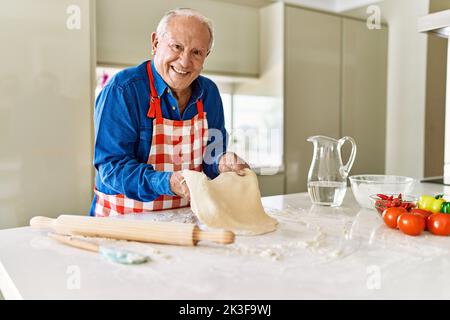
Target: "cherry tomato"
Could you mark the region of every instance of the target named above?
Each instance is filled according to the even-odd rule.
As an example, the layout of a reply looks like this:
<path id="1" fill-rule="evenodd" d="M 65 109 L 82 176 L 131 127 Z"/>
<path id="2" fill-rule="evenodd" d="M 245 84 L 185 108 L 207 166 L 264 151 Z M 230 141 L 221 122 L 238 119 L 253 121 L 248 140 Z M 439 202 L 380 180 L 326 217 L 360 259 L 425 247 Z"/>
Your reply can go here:
<path id="1" fill-rule="evenodd" d="M 431 215 L 430 215 L 427 220 L 427 224 L 428 230 L 432 233 L 436 235 L 446 236 L 450 235 L 450 214 L 439 213 L 435 213 Z"/>
<path id="2" fill-rule="evenodd" d="M 385 223 L 388 227 L 393 228 L 397 228 L 397 223 L 398 217 L 402 214 L 407 213 L 406 209 L 402 207 L 391 207 L 384 210 L 382 216 Z"/>
<path id="3" fill-rule="evenodd" d="M 434 213 L 432 212 L 427 210 L 416 208 L 412 208 L 410 212 L 410 213 L 418 215 L 424 218 L 426 223 L 428 218 L 428 217 Z M 425 230 L 427 230 L 427 222 L 425 226 Z"/>
<path id="4" fill-rule="evenodd" d="M 405 214 L 401 214 L 398 218 L 398 228 L 404 233 L 408 235 L 414 236 L 418 236 L 419 235 L 425 230 L 426 222 L 425 218 L 416 214 L 408 213 L 403 213 Z"/>

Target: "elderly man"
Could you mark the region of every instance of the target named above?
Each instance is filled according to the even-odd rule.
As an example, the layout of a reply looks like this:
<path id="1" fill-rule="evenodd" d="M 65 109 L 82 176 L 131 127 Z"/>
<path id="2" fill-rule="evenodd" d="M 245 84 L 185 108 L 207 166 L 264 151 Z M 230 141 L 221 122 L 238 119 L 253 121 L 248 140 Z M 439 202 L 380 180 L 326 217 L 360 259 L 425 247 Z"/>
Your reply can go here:
<path id="1" fill-rule="evenodd" d="M 201 14 L 191 9 L 177 9 L 167 13 L 161 20 L 155 32 L 151 34 L 153 60 L 121 71 L 104 87 L 96 101 L 94 121 L 95 127 L 95 146 L 94 165 L 96 169 L 96 187 L 90 215 L 101 216 L 118 215 L 181 207 L 189 204 L 189 190 L 180 172 L 184 169 L 203 171 L 211 179 L 223 172 L 234 171 L 239 175 L 248 165 L 234 153 L 226 152 L 227 136 L 225 129 L 222 102 L 216 85 L 210 80 L 200 75 L 206 58 L 210 53 L 213 42 L 213 32 L 211 22 Z"/>

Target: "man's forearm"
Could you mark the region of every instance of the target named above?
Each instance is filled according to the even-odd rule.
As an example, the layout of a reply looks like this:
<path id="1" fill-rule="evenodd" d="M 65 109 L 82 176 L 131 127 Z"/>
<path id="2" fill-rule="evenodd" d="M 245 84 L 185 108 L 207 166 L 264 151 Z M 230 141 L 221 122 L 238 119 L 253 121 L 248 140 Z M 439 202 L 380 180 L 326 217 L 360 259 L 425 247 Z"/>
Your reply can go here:
<path id="1" fill-rule="evenodd" d="M 152 201 L 160 195 L 173 195 L 170 186 L 170 178 L 171 172 L 155 171 L 151 165 L 140 163 L 134 159 L 112 161 L 98 165 L 98 172 L 103 183 L 108 187 L 125 196 L 136 200 L 145 202 Z"/>

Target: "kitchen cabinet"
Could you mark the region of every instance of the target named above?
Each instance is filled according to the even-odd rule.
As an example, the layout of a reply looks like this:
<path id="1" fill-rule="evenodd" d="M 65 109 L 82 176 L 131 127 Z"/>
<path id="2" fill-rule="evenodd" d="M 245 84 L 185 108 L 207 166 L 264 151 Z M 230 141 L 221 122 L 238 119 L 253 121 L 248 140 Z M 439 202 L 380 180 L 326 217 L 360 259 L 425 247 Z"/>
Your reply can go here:
<path id="1" fill-rule="evenodd" d="M 425 119 L 424 164 L 424 177 L 443 177 L 443 182 L 450 185 L 450 132 L 448 124 L 450 123 L 450 40 L 450 28 L 449 24 L 450 16 L 450 1 L 430 1 L 430 14 L 419 18 L 418 21 L 418 31 L 428 33 L 427 42 L 427 65 Z"/>
<path id="2" fill-rule="evenodd" d="M 342 90 L 341 111 L 342 126 L 340 136 L 348 135 L 355 138 L 358 149 L 356 159 L 350 174 L 379 173 L 384 173 L 385 167 L 386 113 L 387 74 L 387 29 L 375 30 L 369 30 L 366 26 L 365 22 L 352 19 L 342 19 L 342 77 L 341 86 Z"/>
<path id="3" fill-rule="evenodd" d="M 367 22 L 331 14 L 308 10 L 292 6 L 285 6 L 285 53 L 284 76 L 285 81 L 284 122 L 285 193 L 303 192 L 307 190 L 307 176 L 312 157 L 313 145 L 305 140 L 311 135 L 324 135 L 336 138 L 349 135 L 355 139 L 358 147 L 356 158 L 351 174 L 360 173 L 384 173 L 385 154 L 387 54 L 387 31 L 385 26 L 380 30 L 370 30 L 365 26 Z M 344 162 L 349 155 L 344 147 Z"/>
<path id="4" fill-rule="evenodd" d="M 186 7 L 186 1 L 181 0 L 159 1 L 135 0 L 96 0 L 97 53 L 98 57 L 98 63 L 104 65 L 135 65 L 151 57 L 151 33 L 156 30 L 158 22 L 166 12 L 177 7 Z M 212 20 L 215 33 L 215 45 L 205 64 L 204 72 L 210 74 L 237 76 L 248 76 L 253 77 L 259 75 L 259 54 L 258 50 L 259 40 L 259 13 L 258 8 L 216 1 L 204 0 L 189 0 L 189 7 L 198 10 Z"/>
<path id="5" fill-rule="evenodd" d="M 306 141 L 308 136 L 317 135 L 324 135 L 335 137 L 340 136 L 340 110 L 341 18 L 335 16 L 288 6 L 285 9 L 285 103 L 284 107 L 285 133 L 286 193 L 305 191 L 308 171 L 312 156 L 312 144 Z"/>

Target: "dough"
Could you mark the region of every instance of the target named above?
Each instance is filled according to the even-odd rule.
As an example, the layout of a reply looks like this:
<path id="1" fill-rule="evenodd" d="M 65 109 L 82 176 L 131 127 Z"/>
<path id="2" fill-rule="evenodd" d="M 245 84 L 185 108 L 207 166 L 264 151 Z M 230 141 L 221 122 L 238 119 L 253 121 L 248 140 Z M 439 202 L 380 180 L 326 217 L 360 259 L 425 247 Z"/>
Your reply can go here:
<path id="1" fill-rule="evenodd" d="M 206 175 L 202 172 L 187 170 L 183 170 L 182 174 L 190 191 L 191 201 L 191 209 L 197 216 L 202 223 L 209 227 L 229 230 L 241 235 L 253 235 L 267 233 L 275 230 L 278 222 L 266 214 L 262 205 L 260 193 L 257 178 L 255 173 L 249 169 L 245 169 L 245 176 L 239 176 L 234 172 L 226 172 L 221 174 L 213 180 L 209 180 Z"/>

